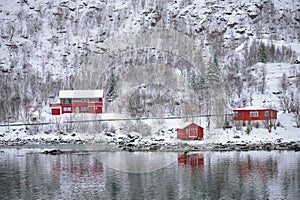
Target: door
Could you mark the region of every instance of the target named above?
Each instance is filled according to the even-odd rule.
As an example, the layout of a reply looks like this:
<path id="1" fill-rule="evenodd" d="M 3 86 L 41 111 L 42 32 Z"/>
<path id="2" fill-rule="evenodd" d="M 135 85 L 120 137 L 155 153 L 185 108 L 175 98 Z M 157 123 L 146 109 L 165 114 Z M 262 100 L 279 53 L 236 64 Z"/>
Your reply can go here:
<path id="1" fill-rule="evenodd" d="M 79 113 L 79 107 L 75 107 L 75 113 Z"/>
<path id="2" fill-rule="evenodd" d="M 60 115 L 60 108 L 52 108 L 52 115 Z"/>
<path id="3" fill-rule="evenodd" d="M 197 138 L 198 134 L 198 130 L 194 128 L 193 129 L 189 129 L 189 137 L 192 138 Z"/>

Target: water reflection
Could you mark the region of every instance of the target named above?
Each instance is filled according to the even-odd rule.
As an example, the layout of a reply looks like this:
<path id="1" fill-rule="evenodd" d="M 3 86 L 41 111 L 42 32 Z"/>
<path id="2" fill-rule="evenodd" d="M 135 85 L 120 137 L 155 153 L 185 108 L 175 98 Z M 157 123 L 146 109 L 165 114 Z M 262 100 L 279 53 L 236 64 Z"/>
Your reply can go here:
<path id="1" fill-rule="evenodd" d="M 164 168 L 177 160 L 177 153 L 171 152 L 129 152 L 126 151 L 122 152 L 99 152 L 94 155 L 96 159 L 100 161 L 106 166 L 113 169 L 124 172 L 133 173 L 146 173 L 158 170 Z"/>
<path id="2" fill-rule="evenodd" d="M 175 162 L 170 162 L 162 168 L 152 171 L 137 173 L 128 172 L 116 169 L 99 160 L 96 153 L 49 155 L 41 154 L 37 149 L 28 151 L 24 149 L 19 150 L 11 148 L 2 150 L 0 154 L 0 199 L 300 199 L 300 152 L 281 152 L 277 151 L 271 152 L 208 152 L 181 154 L 175 153 L 165 153 L 160 157 L 155 154 L 139 153 L 130 154 L 126 152 L 111 152 L 105 156 L 116 163 L 130 159 L 136 155 L 135 161 L 141 158 L 144 165 L 157 166 L 158 158 L 172 160 L 176 154 Z M 120 160 L 121 156 L 130 158 Z"/>
<path id="3" fill-rule="evenodd" d="M 69 164 L 62 164 L 61 162 L 57 161 L 52 164 L 52 170 L 54 174 L 58 174 L 61 175 L 62 173 L 66 174 L 70 173 L 79 176 L 88 176 L 103 175 L 103 166 L 101 162 L 96 162 L 91 165 L 89 164 L 87 165 L 83 163 L 75 164 L 67 165 Z"/>
<path id="4" fill-rule="evenodd" d="M 181 165 L 188 166 L 192 168 L 193 169 L 202 168 L 204 165 L 204 155 L 202 154 L 189 154 L 185 153 L 183 154 L 179 154 L 178 157 L 178 164 Z"/>
<path id="5" fill-rule="evenodd" d="M 270 158 L 263 160 L 254 160 L 254 161 L 249 158 L 249 159 L 238 164 L 239 166 L 239 170 L 241 174 L 243 179 L 249 179 L 253 178 L 253 174 L 258 175 L 256 178 L 264 179 L 268 177 L 270 177 L 274 178 L 278 173 L 278 163 L 277 159 Z"/>

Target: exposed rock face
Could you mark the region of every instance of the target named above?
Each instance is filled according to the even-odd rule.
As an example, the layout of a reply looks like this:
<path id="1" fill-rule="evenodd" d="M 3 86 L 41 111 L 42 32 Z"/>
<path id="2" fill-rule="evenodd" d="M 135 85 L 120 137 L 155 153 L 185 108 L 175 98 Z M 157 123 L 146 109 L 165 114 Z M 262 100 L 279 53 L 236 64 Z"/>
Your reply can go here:
<path id="1" fill-rule="evenodd" d="M 119 107 L 127 103 L 130 96 L 136 94 L 138 90 L 130 89 L 123 87 L 123 83 L 137 87 L 143 84 L 140 80 L 147 79 L 151 73 L 141 73 L 135 78 L 130 77 L 131 71 L 138 67 L 147 66 L 153 69 L 161 69 L 166 66 L 165 74 L 171 74 L 178 82 L 163 77 L 155 79 L 152 83 L 148 80 L 147 84 L 162 84 L 167 90 L 176 94 L 170 97 L 168 92 L 162 98 L 169 98 L 166 113 L 171 112 L 169 108 L 176 100 L 179 112 L 196 109 L 183 106 L 187 96 L 195 99 L 199 99 L 189 87 L 192 76 L 201 74 L 210 59 L 215 54 L 218 58 L 220 63 L 226 64 L 227 60 L 234 60 L 233 50 L 254 38 L 272 40 L 299 41 L 299 13 L 300 5 L 295 1 L 286 1 L 280 0 L 262 1 L 220 0 L 205 1 L 181 0 L 174 1 L 120 0 L 101 1 L 85 0 L 74 1 L 34 0 L 16 0 L 9 3 L 0 4 L 1 31 L 0 62 L 1 90 L 0 105 L 1 113 L 0 120 L 10 117 L 26 119 L 31 111 L 41 107 L 48 103 L 49 97 L 53 97 L 59 89 L 69 89 L 74 88 L 84 89 L 103 88 L 107 87 L 111 70 L 120 81 L 116 85 L 119 98 L 112 104 L 111 108 Z M 175 90 L 169 85 L 178 85 L 179 82 L 183 85 Z M 6 104 L 6 99 L 14 99 L 14 103 Z M 244 64 L 243 56 L 239 64 Z M 131 110 L 123 111 L 133 114 Z M 145 98 L 142 104 L 147 103 Z"/>

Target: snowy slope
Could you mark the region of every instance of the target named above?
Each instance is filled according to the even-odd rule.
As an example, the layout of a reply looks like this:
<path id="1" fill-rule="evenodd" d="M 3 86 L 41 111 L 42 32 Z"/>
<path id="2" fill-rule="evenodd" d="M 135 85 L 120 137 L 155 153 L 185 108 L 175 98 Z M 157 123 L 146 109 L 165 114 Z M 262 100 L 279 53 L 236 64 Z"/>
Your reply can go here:
<path id="1" fill-rule="evenodd" d="M 280 89 L 278 85 L 284 72 L 291 77 L 300 71 L 299 65 L 293 64 L 300 56 L 299 11 L 300 5 L 298 1 L 277 0 L 267 1 L 226 0 L 222 1 L 217 0 L 205 1 L 200 0 L 154 1 L 133 0 L 129 1 L 122 0 L 102 1 L 87 0 L 67 1 L 62 0 L 56 1 L 36 0 L 0 2 L 0 77 L 0 120 L 2 124 L 8 121 L 14 122 L 29 123 L 33 117 L 38 117 L 38 122 L 50 122 L 54 126 L 37 128 L 30 128 L 29 132 L 37 138 L 36 133 L 51 132 L 55 135 L 57 131 L 80 134 L 88 130 L 94 133 L 116 132 L 121 134 L 137 132 L 144 136 L 157 134 L 161 129 L 172 130 L 185 121 L 193 121 L 206 128 L 210 123 L 210 129 L 207 129 L 207 138 L 218 141 L 214 136 L 221 131 L 219 122 L 225 119 L 204 118 L 181 120 L 153 120 L 138 122 L 105 122 L 92 125 L 90 130 L 88 125 L 60 125 L 61 121 L 77 119 L 73 116 L 50 117 L 49 103 L 56 102 L 59 89 L 107 89 L 111 83 L 110 77 L 113 72 L 117 80 L 115 87 L 116 99 L 112 102 L 105 105 L 106 112 L 128 118 L 140 117 L 186 116 L 202 114 L 229 113 L 235 108 L 251 104 L 264 107 L 271 106 L 279 110 L 279 120 L 284 127 L 277 130 L 284 137 L 286 132 L 291 132 L 291 138 L 295 139 L 296 128 L 292 113 L 282 114 L 278 93 Z M 215 57 L 221 74 L 209 74 L 218 78 L 217 89 L 208 81 L 209 68 Z M 296 86 L 294 78 L 289 78 L 290 90 L 296 94 L 300 91 Z M 266 73 L 265 86 L 262 78 L 264 68 Z M 260 63 L 261 59 L 267 59 L 266 64 Z M 5 139 L 9 139 L 9 134 L 5 134 Z M 175 132 L 169 131 L 173 138 Z M 2 133 L 7 130 L 1 127 Z M 232 130 L 229 134 L 237 134 Z M 96 118 L 91 116 L 83 118 Z"/>

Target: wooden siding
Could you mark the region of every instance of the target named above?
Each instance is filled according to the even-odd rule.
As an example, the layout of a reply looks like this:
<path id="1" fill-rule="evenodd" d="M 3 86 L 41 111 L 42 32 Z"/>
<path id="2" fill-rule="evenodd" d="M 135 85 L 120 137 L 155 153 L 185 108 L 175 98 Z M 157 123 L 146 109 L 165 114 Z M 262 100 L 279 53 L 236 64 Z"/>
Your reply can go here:
<path id="1" fill-rule="evenodd" d="M 51 110 L 51 114 L 54 115 L 60 115 L 61 113 L 60 112 L 60 108 L 52 108 Z"/>
<path id="2" fill-rule="evenodd" d="M 191 123 L 191 124 L 181 129 L 179 127 L 177 130 L 177 138 L 182 139 L 203 139 L 203 128 L 193 123 Z"/>
<path id="3" fill-rule="evenodd" d="M 261 120 L 266 120 L 277 119 L 277 111 L 275 110 L 269 109 L 265 109 L 267 110 L 234 110 L 234 115 L 233 120 L 236 121 L 240 120 L 244 121 L 248 121 L 248 120 L 252 121 Z M 257 113 L 257 115 L 254 114 L 254 115 L 250 113 Z M 268 112 L 268 115 L 266 115 L 266 112 Z"/>
<path id="4" fill-rule="evenodd" d="M 50 107 L 52 107 L 52 115 L 59 115 L 57 110 L 55 109 L 60 109 L 60 114 L 71 113 L 92 113 L 97 114 L 102 113 L 103 101 L 103 99 L 101 98 L 83 98 L 85 99 L 79 98 L 73 98 L 75 99 L 69 98 L 65 98 L 67 99 L 61 98 L 59 104 L 50 104 Z"/>

